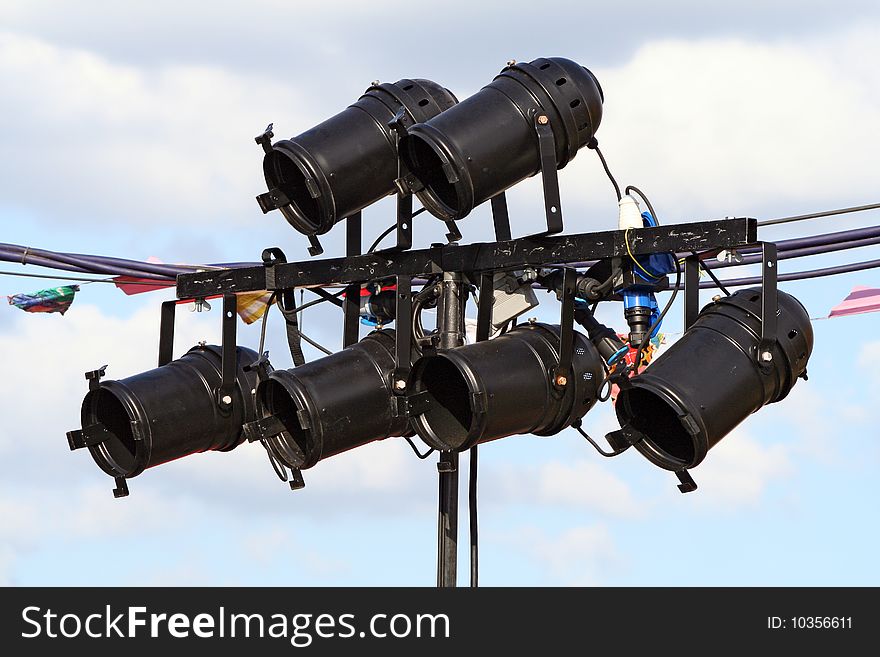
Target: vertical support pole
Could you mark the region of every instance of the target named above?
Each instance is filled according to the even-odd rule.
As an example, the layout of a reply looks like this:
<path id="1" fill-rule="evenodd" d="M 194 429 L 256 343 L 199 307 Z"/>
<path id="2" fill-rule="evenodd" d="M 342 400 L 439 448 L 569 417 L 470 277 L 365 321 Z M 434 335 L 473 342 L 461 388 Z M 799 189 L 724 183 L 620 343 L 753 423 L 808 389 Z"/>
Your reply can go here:
<path id="1" fill-rule="evenodd" d="M 406 392 L 406 385 L 411 367 L 412 347 L 412 278 L 408 276 L 398 275 L 396 279 L 395 330 L 396 341 L 395 346 L 395 367 L 392 384 L 395 394 L 402 395 Z"/>
<path id="2" fill-rule="evenodd" d="M 469 451 L 469 471 L 468 494 L 469 522 L 470 554 L 470 586 L 474 588 L 478 587 L 479 576 L 478 561 L 479 552 L 478 547 L 477 479 L 478 465 L 478 446 L 474 445 Z M 494 301 L 494 272 L 483 272 L 480 277 L 476 341 L 483 341 L 489 339 Z M 493 197 L 493 216 L 495 199 Z M 496 222 L 496 238 L 498 227 Z"/>
<path id="3" fill-rule="evenodd" d="M 494 272 L 484 272 L 480 274 L 478 309 L 476 333 L 476 341 L 483 341 L 488 339 L 491 331 L 491 324 L 494 299 Z"/>
<path id="4" fill-rule="evenodd" d="M 412 221 L 413 217 L 412 202 L 412 190 L 405 180 L 411 178 L 405 168 L 399 154 L 399 140 L 407 134 L 407 129 L 412 123 L 404 107 L 400 107 L 394 117 L 388 124 L 392 131 L 394 139 L 394 150 L 398 153 L 397 162 L 397 215 L 396 250 L 404 250 L 412 248 Z"/>
<path id="5" fill-rule="evenodd" d="M 222 343 L 221 382 L 217 395 L 218 404 L 223 411 L 231 410 L 236 382 L 237 359 L 236 328 L 237 298 L 234 293 L 223 294 Z"/>
<path id="6" fill-rule="evenodd" d="M 457 583 L 458 510 L 459 476 L 459 453 L 442 451 L 438 462 L 439 484 L 438 520 L 438 548 L 437 587 L 455 587 Z M 438 349 L 443 350 L 455 348 L 464 344 L 464 306 L 466 298 L 460 273 L 444 272 L 438 310 Z"/>
<path id="7" fill-rule="evenodd" d="M 510 226 L 508 206 L 505 193 L 502 192 L 491 198 L 490 202 L 493 218 L 494 228 L 496 241 L 508 241 L 512 239 L 512 235 Z"/>
<path id="8" fill-rule="evenodd" d="M 411 194 L 405 194 L 398 192 L 397 211 L 396 248 L 399 250 L 406 250 L 412 248 L 412 235 L 413 203 Z"/>
<path id="9" fill-rule="evenodd" d="M 358 341 L 359 333 L 360 284 L 351 284 L 346 289 L 343 308 L 344 316 L 343 347 L 351 346 Z M 346 256 L 360 255 L 362 246 L 362 217 L 360 211 L 346 219 Z"/>
<path id="10" fill-rule="evenodd" d="M 574 331 L 573 327 L 574 315 L 574 302 L 576 294 L 576 271 L 570 268 L 565 268 L 563 272 L 563 291 L 561 303 L 559 362 L 554 375 L 554 384 L 559 388 L 564 388 L 569 382 L 573 352 Z"/>
<path id="11" fill-rule="evenodd" d="M 158 360 L 158 367 L 168 364 L 172 360 L 173 356 L 174 323 L 177 301 L 173 300 L 162 302 L 160 314 L 160 330 Z"/>
<path id="12" fill-rule="evenodd" d="M 684 330 L 687 330 L 695 321 L 699 313 L 699 258 L 695 255 L 686 256 L 685 262 L 684 293 L 685 298 L 684 309 Z"/>
<path id="13" fill-rule="evenodd" d="M 557 168 L 556 148 L 554 134 L 547 115 L 539 112 L 535 117 L 535 128 L 537 133 L 540 156 L 547 228 L 546 235 L 558 233 L 563 230 L 563 224 Z"/>
<path id="14" fill-rule="evenodd" d="M 762 242 L 762 308 L 761 339 L 759 343 L 757 357 L 759 366 L 764 369 L 772 368 L 772 348 L 776 342 L 777 332 L 777 314 L 778 310 L 777 287 L 778 277 L 777 248 L 775 243 Z"/>

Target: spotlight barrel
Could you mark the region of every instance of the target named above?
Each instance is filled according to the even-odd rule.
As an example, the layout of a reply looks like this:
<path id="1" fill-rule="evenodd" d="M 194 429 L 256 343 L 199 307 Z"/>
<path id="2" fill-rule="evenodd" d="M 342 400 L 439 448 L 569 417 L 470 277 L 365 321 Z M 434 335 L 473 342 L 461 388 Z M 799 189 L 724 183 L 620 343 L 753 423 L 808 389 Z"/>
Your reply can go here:
<path id="1" fill-rule="evenodd" d="M 243 443 L 242 425 L 254 419 L 253 393 L 256 383 L 256 372 L 243 369 L 259 359 L 255 351 L 241 347 L 237 348 L 236 383 L 229 411 L 223 410 L 218 404 L 216 394 L 222 379 L 222 351 L 219 346 L 199 345 L 188 351 L 184 356 L 161 367 L 120 380 L 104 380 L 86 395 L 82 404 L 81 417 L 84 432 L 90 427 L 102 426 L 102 442 L 87 447 L 101 470 L 114 477 L 132 478 L 149 468 L 192 454 L 211 450 L 228 451 Z"/>
<path id="2" fill-rule="evenodd" d="M 412 126 L 400 144 L 400 156 L 420 185 L 412 187 L 425 208 L 442 220 L 464 219 L 473 208 L 540 170 L 540 153 L 534 124 L 539 115 L 547 118 L 555 139 L 557 168 L 562 168 L 592 139 L 601 121 L 604 96 L 599 83 L 589 70 L 568 59 L 553 57 L 508 66 L 488 85 L 464 101 L 427 121 Z"/>
<path id="3" fill-rule="evenodd" d="M 749 288 L 719 299 L 703 308 L 698 318 L 679 340 L 652 362 L 643 373 L 629 380 L 631 385 L 621 389 L 616 404 L 616 413 L 622 426 L 630 426 L 645 437 L 634 445 L 652 463 L 666 469 L 677 471 L 694 467 L 703 461 L 708 451 L 748 416 L 766 404 L 777 402 L 786 397 L 799 377 L 804 376 L 813 345 L 813 333 L 808 313 L 798 300 L 778 290 L 777 340 L 770 350 L 771 358 L 763 369 L 756 360 L 761 331 L 761 288 Z"/>
<path id="4" fill-rule="evenodd" d="M 467 345 L 422 358 L 415 363 L 410 378 L 410 386 L 416 398 L 422 397 L 425 409 L 413 417 L 413 428 L 425 443 L 439 450 L 462 451 L 476 444 L 517 434 L 531 433 L 544 436 L 555 434 L 586 414 L 597 401 L 604 374 L 602 360 L 592 343 L 579 332 L 575 332 L 570 376 L 564 386 L 554 385 L 553 373 L 559 362 L 559 327 L 536 323 L 521 325 L 494 339 Z"/>
<path id="5" fill-rule="evenodd" d="M 395 366 L 395 331 L 386 329 L 371 333 L 359 342 L 336 353 L 288 370 L 277 370 L 259 385 L 257 392 L 257 411 L 260 418 L 277 417 L 283 430 L 265 441 L 268 448 L 280 462 L 292 468 L 305 469 L 313 466 L 320 460 L 376 440 L 407 434 L 408 419 L 395 413 L 391 376 Z"/>
<path id="6" fill-rule="evenodd" d="M 454 105 L 458 101 L 451 92 L 434 82 L 422 79 L 404 79 L 394 83 L 372 85 L 360 99 L 343 111 L 294 138 L 277 141 L 264 157 L 263 170 L 269 191 L 278 190 L 288 202 L 278 206 L 282 213 L 294 228 L 306 235 L 319 235 L 327 232 L 339 221 L 359 211 L 393 192 L 398 174 L 396 138 L 389 124 L 402 107 L 405 111 L 404 119 L 408 124 L 425 121 Z"/>

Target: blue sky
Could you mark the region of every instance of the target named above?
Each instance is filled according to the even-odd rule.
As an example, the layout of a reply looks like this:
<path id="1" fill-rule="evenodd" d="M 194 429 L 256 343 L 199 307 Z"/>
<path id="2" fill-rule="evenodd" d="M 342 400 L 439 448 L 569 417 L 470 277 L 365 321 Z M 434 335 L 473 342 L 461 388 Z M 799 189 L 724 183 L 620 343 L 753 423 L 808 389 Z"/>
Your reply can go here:
<path id="1" fill-rule="evenodd" d="M 279 136 L 295 135 L 350 104 L 375 79 L 430 77 L 464 98 L 491 80 L 507 60 L 560 55 L 590 66 L 606 91 L 605 117 L 597 135 L 617 179 L 647 191 L 664 223 L 732 216 L 770 217 L 875 202 L 880 92 L 880 11 L 873 2 L 601 3 L 358 3 L 228 2 L 70 3 L 5 0 L 0 9 L 0 120 L 0 241 L 52 249 L 181 262 L 255 260 L 265 246 L 279 245 L 292 257 L 306 257 L 304 240 L 274 214 L 262 216 L 252 197 L 262 191 L 260 153 L 252 138 L 272 121 Z M 306 472 L 307 489 L 293 494 L 275 478 L 259 445 L 195 456 L 147 472 L 131 482 L 132 497 L 114 501 L 110 481 L 85 454 L 68 452 L 64 432 L 77 426 L 85 371 L 109 362 L 108 376 L 123 377 L 154 366 L 161 292 L 127 298 L 109 285 L 85 287 L 65 317 L 0 309 L 0 355 L 7 367 L 0 381 L 0 584 L 432 585 L 435 577 L 435 464 L 416 460 L 402 441 L 388 440 L 333 458 Z M 681 496 L 672 477 L 634 453 L 603 460 L 572 430 L 551 438 L 517 437 L 491 443 L 481 450 L 481 582 L 487 585 L 878 585 L 876 505 L 880 456 L 873 413 L 880 400 L 880 315 L 817 321 L 809 376 L 784 402 L 766 407 L 735 430 L 693 472 L 700 491 Z M 616 225 L 616 203 L 595 156 L 584 151 L 559 175 L 568 230 L 604 230 Z M 821 317 L 856 285 L 880 286 L 876 270 L 782 286 Z M 878 212 L 765 228 L 762 239 L 779 239 L 878 223 Z M 510 191 L 514 233 L 527 234 L 541 211 L 538 182 L 532 179 Z M 176 352 L 220 335 L 216 311 L 180 317 Z M 320 305 L 306 315 L 305 332 L 329 346 L 339 346 L 337 311 Z M 876 247 L 782 263 L 785 272 L 880 257 Z M 480 209 L 460 225 L 467 240 L 490 239 L 491 223 Z M 394 206 L 385 200 L 367 211 L 365 233 L 375 234 L 390 223 Z M 584 426 L 595 436 L 615 427 L 610 406 L 587 415 Z M 276 367 L 288 366 L 282 327 L 272 324 L 268 344 Z M 444 225 L 426 216 L 414 226 L 421 245 L 442 238 Z M 0 294 L 38 289 L 39 282 L 3 276 Z M 608 303 L 600 318 L 623 328 L 620 308 Z M 538 317 L 552 321 L 556 304 L 543 294 Z M 328 255 L 340 254 L 341 237 L 336 230 L 325 239 Z M 670 334 L 680 330 L 680 306 L 665 324 Z M 257 331 L 242 327 L 242 342 L 255 347 Z"/>

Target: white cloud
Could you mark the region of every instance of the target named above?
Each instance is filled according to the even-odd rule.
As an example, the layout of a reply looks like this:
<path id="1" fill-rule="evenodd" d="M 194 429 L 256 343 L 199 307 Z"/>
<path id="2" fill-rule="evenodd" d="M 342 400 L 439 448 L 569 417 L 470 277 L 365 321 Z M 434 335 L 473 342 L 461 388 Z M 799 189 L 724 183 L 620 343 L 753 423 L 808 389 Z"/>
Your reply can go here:
<path id="1" fill-rule="evenodd" d="M 111 62 L 87 51 L 61 47 L 33 38 L 10 33 L 0 33 L 0 83 L 4 90 L 4 121 L 17 127 L 0 145 L 4 173 L 0 185 L 6 203 L 40 208 L 46 215 L 71 216 L 88 222 L 124 218 L 126 222 L 159 225 L 186 219 L 190 223 L 221 221 L 226 225 L 260 218 L 253 198 L 261 186 L 261 153 L 252 138 L 271 120 L 285 120 L 281 128 L 292 130 L 309 124 L 309 118 L 302 116 L 304 104 L 290 88 L 257 75 L 244 76 L 205 66 L 170 66 L 151 71 Z"/>
<path id="2" fill-rule="evenodd" d="M 583 459 L 567 463 L 557 461 L 546 463 L 540 466 L 535 493 L 540 502 L 551 506 L 560 505 L 593 509 L 602 514 L 621 517 L 631 517 L 638 516 L 642 509 L 634 497 L 628 484 L 611 473 L 607 463 Z"/>
<path id="3" fill-rule="evenodd" d="M 614 542 L 607 527 L 601 524 L 587 526 L 576 526 L 553 535 L 534 527 L 522 527 L 513 532 L 498 536 L 498 540 L 508 543 L 532 556 L 551 578 L 559 584 L 569 586 L 596 586 L 606 582 L 609 569 L 620 568 L 621 564 Z"/>
<path id="4" fill-rule="evenodd" d="M 11 586 L 15 584 L 15 581 L 12 574 L 15 555 L 11 547 L 0 545 L 0 586 Z"/>
<path id="5" fill-rule="evenodd" d="M 743 430 L 737 428 L 712 449 L 704 462 L 692 472 L 700 487 L 697 495 L 697 504 L 704 508 L 711 508 L 714 514 L 720 507 L 728 510 L 752 506 L 760 502 L 767 488 L 775 482 L 792 474 L 794 467 L 790 446 L 777 443 L 766 444 L 752 437 Z"/>
<path id="6" fill-rule="evenodd" d="M 292 532 L 286 529 L 274 527 L 255 531 L 243 539 L 242 544 L 244 552 L 248 558 L 257 562 L 266 569 L 281 560 L 289 560 L 293 554 L 302 571 L 314 576 L 333 576 L 346 573 L 350 567 L 348 563 L 305 546 L 298 541 Z"/>
<path id="7" fill-rule="evenodd" d="M 126 318 L 114 317 L 89 304 L 77 301 L 65 316 L 24 314 L 11 307 L 3 312 L 11 319 L 0 332 L 0 353 L 14 355 L 19 360 L 15 370 L 0 378 L 0 390 L 5 420 L 0 425 L 0 452 L 38 453 L 52 461 L 58 456 L 71 463 L 78 460 L 66 452 L 65 432 L 78 426 L 80 405 L 88 387 L 83 373 L 109 363 L 107 378 L 123 378 L 155 367 L 158 344 L 159 306 L 144 307 Z M 180 355 L 201 339 L 215 344 L 219 337 L 219 319 L 216 311 L 203 315 L 182 314 L 176 328 L 175 357 Z"/>
<path id="8" fill-rule="evenodd" d="M 863 371 L 870 376 L 880 379 L 880 341 L 871 341 L 863 344 L 860 349 L 857 363 L 860 364 Z"/>
<path id="9" fill-rule="evenodd" d="M 731 215 L 753 215 L 759 208 L 824 206 L 839 200 L 854 200 L 873 185 L 875 153 L 871 127 L 880 123 L 880 71 L 870 64 L 880 59 L 880 42 L 876 40 L 876 24 L 805 42 L 760 43 L 734 39 L 668 40 L 647 42 L 623 65 L 595 70 L 605 90 L 604 120 L 596 135 L 621 185 L 634 184 L 645 190 L 666 222 Z M 608 186 L 594 155 L 582 152 L 563 173 L 564 198 L 578 198 L 584 203 L 601 203 L 613 209 Z"/>

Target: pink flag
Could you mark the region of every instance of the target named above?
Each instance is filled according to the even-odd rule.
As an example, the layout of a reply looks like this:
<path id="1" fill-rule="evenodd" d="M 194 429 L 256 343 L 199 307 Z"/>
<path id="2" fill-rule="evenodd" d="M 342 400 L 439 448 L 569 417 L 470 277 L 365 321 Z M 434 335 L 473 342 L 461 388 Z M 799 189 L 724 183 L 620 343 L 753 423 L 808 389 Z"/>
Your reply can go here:
<path id="1" fill-rule="evenodd" d="M 880 311 L 880 289 L 863 286 L 856 286 L 846 299 L 831 310 L 829 317 L 837 317 L 877 311 Z"/>

